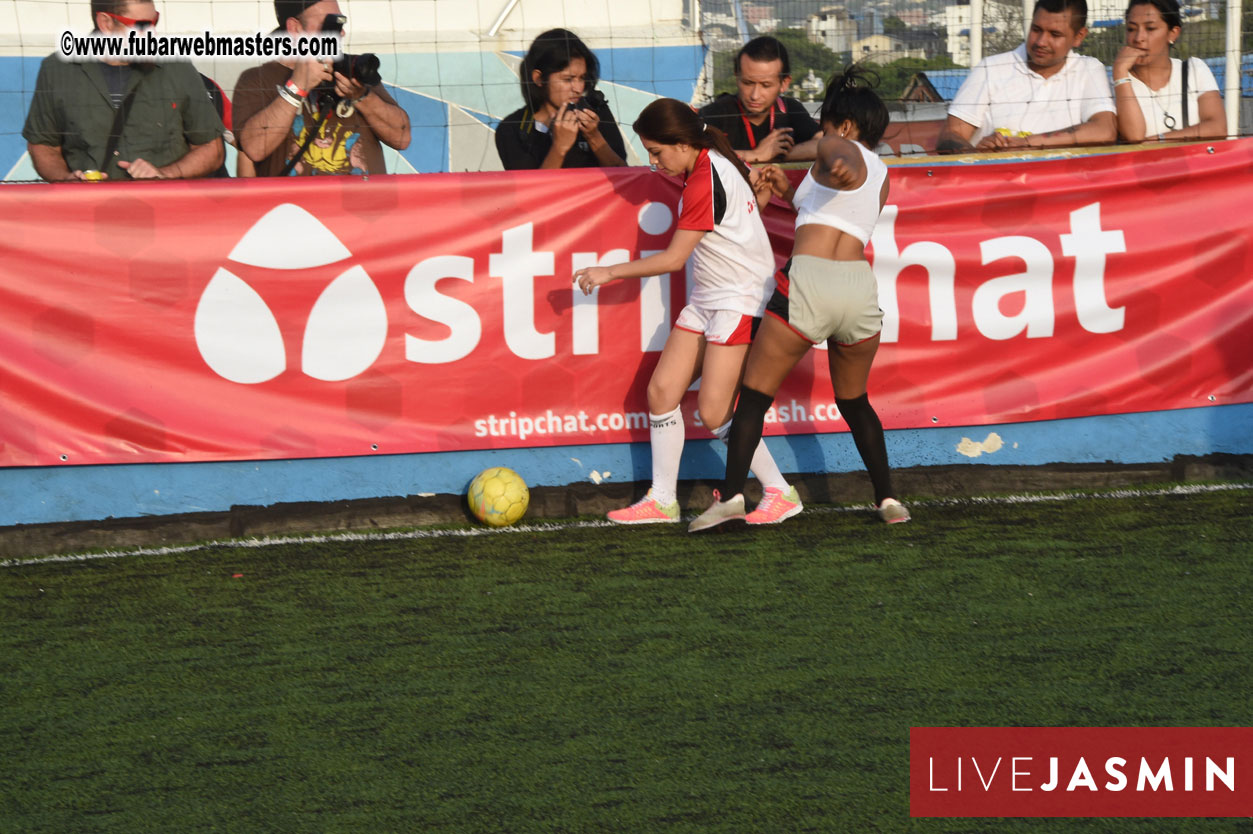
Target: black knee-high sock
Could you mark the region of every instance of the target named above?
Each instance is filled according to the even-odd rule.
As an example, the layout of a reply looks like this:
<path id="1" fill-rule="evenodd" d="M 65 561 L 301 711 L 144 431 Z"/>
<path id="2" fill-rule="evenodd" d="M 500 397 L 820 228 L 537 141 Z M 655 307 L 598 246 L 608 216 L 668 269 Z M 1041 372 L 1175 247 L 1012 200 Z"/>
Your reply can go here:
<path id="1" fill-rule="evenodd" d="M 749 472 L 753 456 L 762 436 L 765 416 L 774 398 L 748 387 L 742 387 L 739 396 L 731 428 L 727 438 L 728 450 L 726 471 L 722 495 L 723 501 L 742 492 Z"/>
<path id="2" fill-rule="evenodd" d="M 881 423 L 869 401 L 867 393 L 852 399 L 835 399 L 840 412 L 849 427 L 856 446 L 869 473 L 875 493 L 876 507 L 884 498 L 895 497 L 892 486 L 884 433 Z"/>

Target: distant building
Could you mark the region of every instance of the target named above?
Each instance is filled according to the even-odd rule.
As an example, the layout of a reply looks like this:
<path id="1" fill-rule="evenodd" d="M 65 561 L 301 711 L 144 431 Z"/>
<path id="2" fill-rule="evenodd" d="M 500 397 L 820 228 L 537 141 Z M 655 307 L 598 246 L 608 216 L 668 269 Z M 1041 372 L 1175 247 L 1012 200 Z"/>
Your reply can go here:
<path id="1" fill-rule="evenodd" d="M 944 98 L 940 95 L 928 78 L 925 72 L 917 72 L 909 79 L 900 96 L 900 101 L 904 102 L 925 103 L 936 103 L 943 102 Z"/>
<path id="2" fill-rule="evenodd" d="M 893 12 L 893 15 L 903 23 L 908 26 L 914 27 L 926 25 L 929 21 L 930 16 L 925 10 L 919 9 L 913 10 L 901 10 Z"/>
<path id="3" fill-rule="evenodd" d="M 968 76 L 970 71 L 967 67 L 960 69 L 930 70 L 914 74 L 906 85 L 901 95 L 901 101 L 928 103 L 951 101 L 962 84 Z"/>
<path id="4" fill-rule="evenodd" d="M 756 32 L 762 34 L 774 32 L 779 28 L 779 21 L 775 14 L 774 6 L 749 3 L 744 3 L 741 7 L 748 26 Z"/>
<path id="5" fill-rule="evenodd" d="M 984 57 L 1001 49 L 988 49 L 992 40 L 1021 43 L 1025 35 L 1022 4 L 1015 2 L 999 2 L 992 0 L 983 4 Z M 947 51 L 954 64 L 961 66 L 971 66 L 970 41 L 971 9 L 969 4 L 959 5 L 946 6 L 944 22 Z"/>
<path id="6" fill-rule="evenodd" d="M 857 35 L 858 39 L 865 38 L 883 33 L 883 17 L 872 8 L 867 8 L 857 21 Z"/>
<path id="7" fill-rule="evenodd" d="M 904 39 L 891 35 L 878 34 L 855 41 L 852 46 L 852 56 L 854 61 L 868 60 L 880 64 L 885 64 L 904 58 L 926 58 L 926 51 L 918 46 L 912 46 Z"/>
<path id="8" fill-rule="evenodd" d="M 821 9 L 806 19 L 806 33 L 811 42 L 820 43 L 836 54 L 851 52 L 853 43 L 857 38 L 857 21 L 853 19 L 847 10 L 840 6 L 829 6 Z"/>
<path id="9" fill-rule="evenodd" d="M 1118 0 L 1089 0 L 1087 25 L 1091 29 L 1109 28 L 1123 25 L 1127 4 Z M 1218 16 L 1209 14 L 1212 4 L 1207 2 L 1188 2 L 1184 0 L 1181 3 L 1181 14 L 1186 22 L 1198 22 Z"/>

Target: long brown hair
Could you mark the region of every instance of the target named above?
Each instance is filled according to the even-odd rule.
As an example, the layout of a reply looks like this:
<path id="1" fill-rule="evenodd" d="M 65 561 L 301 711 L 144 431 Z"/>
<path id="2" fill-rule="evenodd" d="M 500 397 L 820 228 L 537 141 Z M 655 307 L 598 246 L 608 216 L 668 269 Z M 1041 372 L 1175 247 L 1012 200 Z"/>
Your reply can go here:
<path id="1" fill-rule="evenodd" d="M 524 101 L 533 113 L 543 107 L 547 94 L 544 89 L 551 75 L 567 68 L 574 59 L 582 58 L 586 64 L 585 91 L 592 91 L 599 79 L 600 67 L 598 59 L 579 37 L 569 30 L 559 28 L 546 31 L 536 37 L 522 61 L 519 72 L 522 93 Z M 532 76 L 535 69 L 541 72 L 541 82 L 537 85 Z"/>
<path id="2" fill-rule="evenodd" d="M 664 98 L 653 101 L 644 109 L 631 127 L 641 138 L 667 145 L 685 144 L 698 149 L 713 149 L 733 163 L 745 180 L 751 184 L 749 170 L 735 152 L 725 134 L 720 130 L 705 123 L 697 113 L 687 104 L 671 98 Z"/>

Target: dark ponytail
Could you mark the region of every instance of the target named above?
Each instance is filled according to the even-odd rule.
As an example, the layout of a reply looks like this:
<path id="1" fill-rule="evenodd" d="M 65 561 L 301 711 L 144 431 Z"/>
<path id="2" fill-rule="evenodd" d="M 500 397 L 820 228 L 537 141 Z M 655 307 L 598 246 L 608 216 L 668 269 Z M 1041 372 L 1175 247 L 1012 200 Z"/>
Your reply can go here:
<path id="1" fill-rule="evenodd" d="M 640 114 L 631 127 L 641 137 L 666 145 L 684 144 L 701 149 L 713 149 L 733 163 L 744 179 L 751 184 L 749 169 L 735 152 L 725 134 L 720 130 L 705 123 L 689 105 L 675 99 L 663 98 L 651 102 Z"/>
<path id="2" fill-rule="evenodd" d="M 874 88 L 879 84 L 879 77 L 873 71 L 854 64 L 835 74 L 827 84 L 827 91 L 821 110 L 821 121 L 825 130 L 827 125 L 837 127 L 846 120 L 852 121 L 858 128 L 859 140 L 872 150 L 877 146 L 888 126 L 890 117 L 886 106 Z"/>

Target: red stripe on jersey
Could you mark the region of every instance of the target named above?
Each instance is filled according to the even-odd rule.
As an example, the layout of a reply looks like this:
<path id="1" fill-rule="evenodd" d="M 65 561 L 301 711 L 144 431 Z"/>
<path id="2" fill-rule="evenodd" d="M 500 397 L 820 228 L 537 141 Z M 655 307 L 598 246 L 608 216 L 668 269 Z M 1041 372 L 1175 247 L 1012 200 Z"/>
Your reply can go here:
<path id="1" fill-rule="evenodd" d="M 713 231 L 715 227 L 714 188 L 714 175 L 708 149 L 702 149 L 691 174 L 686 178 L 680 201 L 679 219 L 677 228 L 682 230 Z"/>

